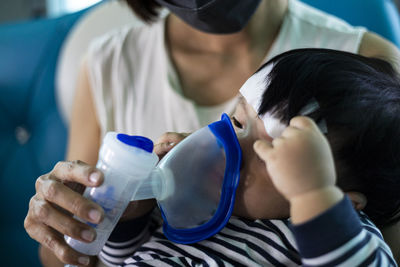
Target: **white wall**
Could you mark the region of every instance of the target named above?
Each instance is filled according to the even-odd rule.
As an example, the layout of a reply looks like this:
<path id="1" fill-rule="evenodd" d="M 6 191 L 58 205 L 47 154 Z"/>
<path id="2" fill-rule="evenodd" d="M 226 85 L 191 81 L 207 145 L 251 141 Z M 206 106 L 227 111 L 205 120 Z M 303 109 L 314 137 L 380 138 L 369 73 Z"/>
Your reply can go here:
<path id="1" fill-rule="evenodd" d="M 83 9 L 101 1 L 102 0 L 46 0 L 47 2 L 47 8 L 49 17 L 54 16 L 58 16 L 67 13 L 69 13 Z"/>

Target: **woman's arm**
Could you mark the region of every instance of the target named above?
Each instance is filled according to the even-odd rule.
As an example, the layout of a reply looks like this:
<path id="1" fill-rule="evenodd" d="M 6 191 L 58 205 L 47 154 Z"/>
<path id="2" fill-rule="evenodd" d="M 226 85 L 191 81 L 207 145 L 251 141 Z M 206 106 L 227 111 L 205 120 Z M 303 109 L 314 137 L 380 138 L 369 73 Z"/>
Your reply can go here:
<path id="1" fill-rule="evenodd" d="M 361 43 L 359 50 L 359 54 L 368 57 L 373 57 L 380 58 L 387 61 L 391 63 L 396 70 L 400 73 L 400 52 L 398 48 L 392 43 L 376 34 L 370 32 L 366 32 L 364 36 Z"/>
<path id="2" fill-rule="evenodd" d="M 81 68 L 78 79 L 77 89 L 74 102 L 71 118 L 69 129 L 68 147 L 67 154 L 67 160 L 74 160 L 79 159 L 91 165 L 95 165 L 98 158 L 98 151 L 100 147 L 100 128 L 95 109 L 91 86 L 89 81 L 86 61 L 84 61 Z"/>

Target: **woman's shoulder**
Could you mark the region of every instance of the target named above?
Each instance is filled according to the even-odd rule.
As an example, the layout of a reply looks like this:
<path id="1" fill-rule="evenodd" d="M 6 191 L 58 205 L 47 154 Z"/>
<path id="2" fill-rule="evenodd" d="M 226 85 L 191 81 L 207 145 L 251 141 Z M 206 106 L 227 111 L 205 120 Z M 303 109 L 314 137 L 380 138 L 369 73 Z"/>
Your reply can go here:
<path id="1" fill-rule="evenodd" d="M 269 59 L 276 55 L 290 50 L 302 48 L 323 48 L 339 50 L 357 53 L 359 49 L 362 39 L 366 31 L 364 27 L 355 27 L 338 18 L 316 9 L 303 3 L 298 0 L 289 0 L 288 10 L 283 22 L 280 32 L 267 58 Z"/>
<path id="2" fill-rule="evenodd" d="M 104 59 L 109 59 L 117 57 L 126 58 L 133 58 L 131 57 L 126 57 L 126 54 L 136 53 L 139 57 L 144 47 L 149 48 L 152 43 L 153 43 L 163 35 L 164 27 L 164 19 L 160 19 L 160 20 L 151 24 L 142 24 L 138 25 L 136 24 L 126 25 L 113 30 L 95 39 L 90 43 L 87 54 L 89 58 Z"/>
<path id="3" fill-rule="evenodd" d="M 287 16 L 288 19 L 294 20 L 298 23 L 305 25 L 307 27 L 311 27 L 322 28 L 326 31 L 340 32 L 343 33 L 353 32 L 357 32 L 361 30 L 365 31 L 364 27 L 355 27 L 351 25 L 345 21 L 339 18 L 310 6 L 297 0 L 289 0 L 289 4 Z"/>

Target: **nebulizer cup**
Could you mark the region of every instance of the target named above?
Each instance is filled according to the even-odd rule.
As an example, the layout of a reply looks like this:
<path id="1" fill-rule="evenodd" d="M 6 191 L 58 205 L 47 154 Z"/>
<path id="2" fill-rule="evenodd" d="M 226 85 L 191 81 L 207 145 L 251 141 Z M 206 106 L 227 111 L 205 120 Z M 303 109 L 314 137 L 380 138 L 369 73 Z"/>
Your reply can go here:
<path id="1" fill-rule="evenodd" d="M 106 134 L 99 152 L 99 158 L 96 167 L 104 173 L 104 183 L 99 187 L 87 187 L 84 192 L 83 196 L 95 202 L 101 206 L 105 212 L 105 216 L 102 222 L 98 224 L 86 223 L 91 226 L 96 230 L 96 239 L 90 243 L 86 243 L 72 238 L 68 236 L 64 237 L 66 241 L 71 247 L 80 252 L 89 255 L 98 255 L 129 202 L 133 193 L 137 192 L 142 183 L 147 180 L 148 175 L 154 168 L 158 161 L 158 157 L 153 151 L 153 145 L 152 141 L 144 137 L 138 136 L 131 136 L 110 132 Z M 75 217 L 77 219 L 84 222 L 81 218 Z"/>
<path id="2" fill-rule="evenodd" d="M 124 210 L 130 201 L 155 198 L 160 208 L 163 219 L 164 234 L 171 240 L 180 243 L 192 243 L 210 237 L 223 228 L 229 219 L 234 206 L 235 192 L 239 182 L 241 157 L 241 149 L 229 117 L 223 113 L 221 120 L 200 129 L 192 134 L 177 145 L 156 165 L 158 158 L 152 151 L 153 145 L 151 141 L 143 137 L 122 135 L 115 133 L 108 133 L 105 137 L 99 155 L 99 161 L 96 166 L 104 172 L 104 182 L 99 188 L 89 188 L 85 190 L 84 196 L 96 202 L 104 208 L 106 218 L 98 225 L 87 223 L 95 228 L 97 236 L 94 242 L 86 243 L 65 236 L 66 242 L 74 249 L 88 255 L 97 255 L 101 250 Z"/>

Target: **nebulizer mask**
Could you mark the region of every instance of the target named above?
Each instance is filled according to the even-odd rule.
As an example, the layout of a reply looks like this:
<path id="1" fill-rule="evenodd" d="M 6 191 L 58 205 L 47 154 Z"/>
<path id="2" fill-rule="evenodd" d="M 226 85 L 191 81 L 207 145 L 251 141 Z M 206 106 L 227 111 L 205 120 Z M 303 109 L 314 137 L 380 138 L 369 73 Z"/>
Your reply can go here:
<path id="1" fill-rule="evenodd" d="M 200 241 L 213 235 L 222 229 L 230 218 L 234 206 L 235 192 L 239 182 L 241 159 L 241 149 L 229 117 L 224 113 L 220 120 L 196 131 L 175 146 L 159 163 L 146 180 L 159 205 L 164 222 L 163 227 L 164 233 L 168 239 L 178 243 L 191 243 Z M 132 198 L 136 199 L 143 198 L 140 194 Z M 139 191 L 144 192 L 145 186 L 141 186 Z"/>

